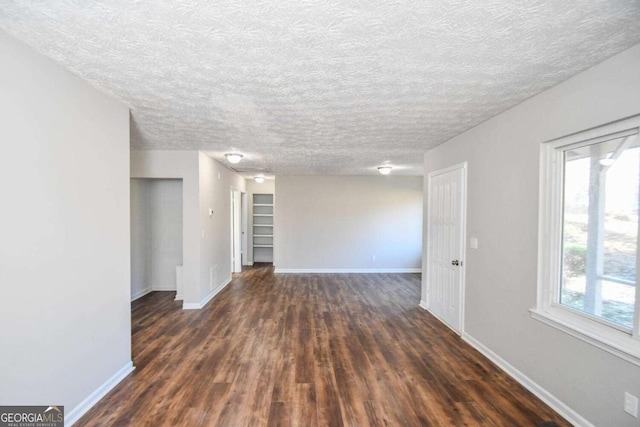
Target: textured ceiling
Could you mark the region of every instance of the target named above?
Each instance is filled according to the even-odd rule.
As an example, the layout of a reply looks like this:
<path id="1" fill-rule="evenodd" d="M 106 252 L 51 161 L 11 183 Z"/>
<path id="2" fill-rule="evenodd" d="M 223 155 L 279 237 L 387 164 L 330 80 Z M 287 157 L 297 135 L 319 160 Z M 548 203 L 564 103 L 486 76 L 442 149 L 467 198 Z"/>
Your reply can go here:
<path id="1" fill-rule="evenodd" d="M 493 1 L 361 0 L 204 0 L 14 1 L 0 0 L 0 27 L 91 82 L 117 95 L 132 108 L 132 147 L 136 149 L 200 149 L 221 159 L 224 152 L 238 151 L 246 155 L 239 167 L 281 174 L 368 174 L 385 161 L 395 166 L 394 173 L 421 174 L 424 151 L 640 41 L 640 6 L 637 1 L 617 0 L 570 1 L 566 0 Z"/>

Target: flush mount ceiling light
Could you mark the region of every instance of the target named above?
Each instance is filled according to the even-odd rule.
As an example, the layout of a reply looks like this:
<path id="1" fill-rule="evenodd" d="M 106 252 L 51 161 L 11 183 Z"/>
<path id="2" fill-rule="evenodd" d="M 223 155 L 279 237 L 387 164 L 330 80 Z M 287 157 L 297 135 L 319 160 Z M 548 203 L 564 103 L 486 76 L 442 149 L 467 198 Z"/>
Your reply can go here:
<path id="1" fill-rule="evenodd" d="M 263 176 L 255 176 L 254 178 L 256 182 L 260 184 L 264 182 L 265 181 L 265 177 Z"/>
<path id="2" fill-rule="evenodd" d="M 378 167 L 378 169 L 379 173 L 383 175 L 387 175 L 391 172 L 392 168 L 391 166 L 385 165 L 386 166 L 382 166 Z"/>
<path id="3" fill-rule="evenodd" d="M 243 157 L 243 155 L 235 153 L 227 153 L 229 154 L 225 154 L 225 156 L 228 162 L 234 164 L 236 164 L 240 162 Z"/>

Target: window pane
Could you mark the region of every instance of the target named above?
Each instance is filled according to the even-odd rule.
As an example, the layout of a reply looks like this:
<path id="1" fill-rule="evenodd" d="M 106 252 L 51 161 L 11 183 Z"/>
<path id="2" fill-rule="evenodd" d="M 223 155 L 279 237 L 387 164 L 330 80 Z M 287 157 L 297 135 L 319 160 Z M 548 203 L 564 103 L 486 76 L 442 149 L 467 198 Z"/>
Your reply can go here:
<path id="1" fill-rule="evenodd" d="M 640 152 L 636 135 L 630 137 L 613 140 L 578 148 L 567 149 L 564 153 L 563 268 L 560 298 L 561 304 L 601 318 L 631 330 L 633 326 L 636 291 L 636 269 L 638 222 L 638 203 Z"/>

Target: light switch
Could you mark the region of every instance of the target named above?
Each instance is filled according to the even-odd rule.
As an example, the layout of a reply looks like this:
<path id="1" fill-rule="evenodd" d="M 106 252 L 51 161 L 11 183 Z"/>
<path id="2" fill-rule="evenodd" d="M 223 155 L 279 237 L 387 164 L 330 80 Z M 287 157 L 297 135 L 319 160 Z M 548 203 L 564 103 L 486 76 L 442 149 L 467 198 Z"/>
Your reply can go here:
<path id="1" fill-rule="evenodd" d="M 213 216 L 214 213 L 213 208 L 209 208 L 209 216 Z"/>
<path id="2" fill-rule="evenodd" d="M 473 249 L 477 249 L 478 247 L 478 239 L 474 237 L 471 237 L 470 240 L 470 248 Z"/>

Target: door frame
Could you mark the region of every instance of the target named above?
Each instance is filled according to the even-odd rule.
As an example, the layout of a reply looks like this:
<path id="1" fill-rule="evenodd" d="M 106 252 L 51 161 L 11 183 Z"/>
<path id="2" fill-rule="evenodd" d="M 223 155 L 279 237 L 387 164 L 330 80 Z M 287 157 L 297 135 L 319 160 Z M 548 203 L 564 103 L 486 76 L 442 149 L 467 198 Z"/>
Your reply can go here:
<path id="1" fill-rule="evenodd" d="M 422 300 L 419 305 L 424 309 L 428 311 L 457 334 L 462 336 L 464 332 L 465 306 L 466 270 L 466 243 L 467 191 L 468 163 L 465 161 L 427 174 L 427 189 L 426 194 L 427 214 L 425 223 L 426 249 L 426 253 L 425 262 L 423 268 L 422 293 Z M 460 267 L 459 294 L 460 298 L 459 305 L 459 318 L 460 330 L 457 331 L 433 313 L 430 308 L 430 296 L 429 269 L 431 258 L 429 227 L 431 216 L 431 205 L 429 202 L 431 194 L 431 187 L 433 177 L 446 173 L 454 171 L 459 169 L 462 170 L 462 178 L 461 227 L 460 244 L 462 265 Z"/>
<path id="2" fill-rule="evenodd" d="M 241 266 L 249 265 L 248 256 L 248 196 L 246 192 L 240 192 L 241 206 Z"/>
<path id="3" fill-rule="evenodd" d="M 241 253 L 242 247 L 241 228 L 241 197 L 242 191 L 234 186 L 231 186 L 230 191 L 230 220 L 231 237 L 230 241 L 231 265 L 231 273 L 238 273 L 242 271 Z"/>

